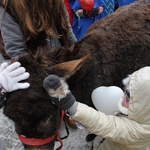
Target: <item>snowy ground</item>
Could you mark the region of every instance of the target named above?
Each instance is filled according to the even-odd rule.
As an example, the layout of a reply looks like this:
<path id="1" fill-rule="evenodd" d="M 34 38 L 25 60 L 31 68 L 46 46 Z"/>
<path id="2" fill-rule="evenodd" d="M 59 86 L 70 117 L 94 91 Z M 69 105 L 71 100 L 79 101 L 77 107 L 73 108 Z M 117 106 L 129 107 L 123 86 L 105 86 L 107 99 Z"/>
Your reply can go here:
<path id="1" fill-rule="evenodd" d="M 87 133 L 88 132 L 83 129 L 75 129 L 68 127 L 69 129 L 69 136 L 65 139 L 63 141 L 63 146 L 62 150 L 91 150 L 92 144 L 91 142 L 87 142 L 86 143 L 85 138 L 87 134 Z M 3 114 L 2 116 L 2 112 L 0 109 L 0 116 L 1 118 L 0 125 L 1 123 L 0 128 L 0 138 L 2 138 L 3 139 L 1 135 L 2 131 L 3 132 L 9 131 L 9 129 L 2 129 L 2 128 L 1 124 L 5 122 L 1 120 L 4 120 L 7 122 L 5 123 L 10 125 L 6 126 L 8 127 L 13 131 L 14 126 L 13 126 L 12 122 L 8 123 L 9 122 L 8 118 L 5 120 Z M 64 124 L 62 124 L 61 133 L 60 131 L 60 136 L 63 137 L 67 135 L 66 131 L 64 127 Z M 15 139 L 17 136 L 12 135 L 12 133 L 9 136 L 8 134 L 9 139 L 7 142 L 5 139 L 6 143 L 8 142 L 10 145 L 11 138 L 14 138 L 15 141 L 17 139 Z M 0 53 L 0 64 L 5 61 L 9 61 L 8 60 L 4 60 L 2 56 L 1 55 Z M 22 150 L 22 148 L 20 149 L 19 147 L 18 149 L 14 148 L 9 148 L 5 150 Z M 56 142 L 55 147 L 54 149 L 58 148 L 60 144 L 59 142 Z"/>
<path id="2" fill-rule="evenodd" d="M 92 144 L 91 142 L 86 142 L 85 138 L 88 132 L 84 129 L 74 129 L 69 127 L 69 134 L 68 138 L 63 140 L 63 146 L 62 150 L 91 150 Z M 63 137 L 68 134 L 66 134 L 66 130 L 65 130 L 63 125 L 61 132 L 59 133 L 61 133 L 61 137 Z M 55 150 L 60 144 L 59 142 L 56 142 L 55 146 Z"/>

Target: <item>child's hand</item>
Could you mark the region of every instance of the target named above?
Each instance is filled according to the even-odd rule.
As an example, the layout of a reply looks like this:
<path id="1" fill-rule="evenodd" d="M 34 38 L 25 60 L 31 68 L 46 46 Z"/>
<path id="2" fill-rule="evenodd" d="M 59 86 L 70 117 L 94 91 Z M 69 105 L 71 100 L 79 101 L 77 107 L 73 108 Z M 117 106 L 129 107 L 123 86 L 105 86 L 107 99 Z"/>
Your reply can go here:
<path id="1" fill-rule="evenodd" d="M 72 94 L 68 88 L 68 86 L 66 82 L 61 78 L 55 75 L 49 75 L 49 76 L 45 78 L 43 82 L 43 86 L 46 90 L 47 92 L 51 97 L 52 102 L 62 109 L 63 110 L 68 110 L 74 103 L 76 99 L 75 98 Z"/>

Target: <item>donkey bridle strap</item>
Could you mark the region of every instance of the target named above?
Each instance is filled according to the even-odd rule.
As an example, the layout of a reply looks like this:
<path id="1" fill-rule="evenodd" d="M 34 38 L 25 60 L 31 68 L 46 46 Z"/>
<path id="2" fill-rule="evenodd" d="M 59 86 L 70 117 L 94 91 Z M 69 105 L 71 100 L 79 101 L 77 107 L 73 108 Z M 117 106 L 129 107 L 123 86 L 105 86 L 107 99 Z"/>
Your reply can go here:
<path id="1" fill-rule="evenodd" d="M 25 136 L 19 135 L 18 136 L 21 142 L 26 145 L 35 146 L 40 146 L 48 143 L 52 141 L 58 133 L 58 130 L 60 129 L 58 129 L 55 134 L 45 139 L 30 138 L 26 138 Z M 64 116 L 64 112 L 62 109 L 61 114 L 60 125 L 60 127 Z M 60 141 L 61 145 L 62 145 L 62 144 Z"/>
<path id="2" fill-rule="evenodd" d="M 34 146 L 40 146 L 46 144 L 50 142 L 54 139 L 55 135 L 52 136 L 48 138 L 44 139 L 28 138 L 27 138 L 21 135 L 18 135 L 19 138 L 22 143 L 27 145 Z"/>

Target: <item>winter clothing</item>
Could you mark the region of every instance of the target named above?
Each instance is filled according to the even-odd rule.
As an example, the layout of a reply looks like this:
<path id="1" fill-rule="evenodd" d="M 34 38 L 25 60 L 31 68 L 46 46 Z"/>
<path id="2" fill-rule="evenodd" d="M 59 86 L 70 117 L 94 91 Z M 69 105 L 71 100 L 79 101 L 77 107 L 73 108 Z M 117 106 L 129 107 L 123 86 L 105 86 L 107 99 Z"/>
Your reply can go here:
<path id="1" fill-rule="evenodd" d="M 99 6 L 96 8 L 91 9 L 93 10 L 83 10 L 83 16 L 88 17 L 93 17 L 97 16 L 103 12 L 103 7 Z"/>
<path id="2" fill-rule="evenodd" d="M 1 64 L 0 69 L 0 108 L 3 107 L 4 102 L 6 97 L 6 93 L 9 92 L 10 92 L 20 89 L 25 89 L 29 87 L 30 85 L 29 83 L 25 82 L 21 82 L 19 81 L 24 80 L 28 78 L 29 78 L 29 73 L 27 72 L 26 71 L 24 67 L 19 67 L 22 65 L 18 62 L 14 62 L 14 63 L 9 65 L 9 64 L 5 62 Z"/>
<path id="3" fill-rule="evenodd" d="M 73 17 L 73 13 L 70 6 L 69 0 L 64 0 L 64 2 L 66 6 L 67 12 L 68 10 L 70 24 L 72 25 Z"/>
<path id="4" fill-rule="evenodd" d="M 97 14 L 93 17 L 83 16 L 76 15 L 78 14 L 76 13 L 78 10 L 82 10 L 83 9 L 80 5 L 79 0 L 69 0 L 70 2 L 71 8 L 73 11 L 74 12 L 73 19 L 72 27 L 73 31 L 76 36 L 77 40 L 80 40 L 84 35 L 89 27 L 96 21 L 110 14 L 114 11 L 114 4 L 115 6 L 114 0 L 108 0 L 110 1 L 102 0 L 94 0 L 94 5 L 93 9 L 96 8 L 100 7 L 99 6 L 103 7 L 103 11 L 99 14 Z"/>
<path id="5" fill-rule="evenodd" d="M 99 143 L 95 149 L 106 150 L 145 150 L 150 144 L 150 89 L 150 67 L 145 67 L 133 73 L 130 77 L 129 83 L 130 97 L 128 112 L 128 116 L 124 115 L 119 116 L 109 115 L 105 115 L 105 114 L 90 107 L 84 104 L 75 101 L 73 105 L 68 109 L 69 113 L 73 114 L 72 112 L 74 111 L 74 115 L 72 117 L 74 120 L 80 123 L 89 131 L 97 135 L 101 138 L 101 139 L 99 140 L 104 142 Z M 75 106 L 74 109 L 75 109 L 76 106 L 76 111 L 72 110 L 71 107 Z M 63 102 L 64 100 L 66 98 L 63 98 Z M 105 138 L 105 140 L 101 140 L 104 138 Z"/>
<path id="6" fill-rule="evenodd" d="M 86 127 L 88 131 L 95 134 L 103 137 L 106 138 L 106 141 L 111 141 L 110 148 L 113 150 L 131 150 L 135 149 L 138 150 L 142 150 L 146 149 L 147 146 L 150 145 L 150 113 L 149 115 L 150 107 L 150 92 L 149 88 L 150 84 L 150 67 L 146 67 L 134 72 L 131 76 L 129 85 L 130 87 L 130 97 L 129 108 L 128 117 L 108 116 L 100 112 L 98 112 L 92 108 L 80 103 L 78 104 L 77 111 L 74 116 L 74 120 L 78 121 Z M 103 149 L 100 147 L 102 147 L 106 150 L 108 150 L 106 148 L 100 145 L 98 149 Z"/>
<path id="7" fill-rule="evenodd" d="M 74 104 L 75 100 L 75 98 L 68 89 L 68 85 L 66 84 L 64 80 L 55 75 L 49 75 L 49 76 L 45 78 L 43 82 L 43 86 L 51 97 L 52 97 L 52 101 L 57 105 L 63 110 L 67 110 Z"/>
<path id="8" fill-rule="evenodd" d="M 33 49 L 33 50 L 37 49 L 38 46 L 44 46 L 47 44 L 48 47 L 53 48 L 57 48 L 62 46 L 61 43 L 61 41 L 59 39 L 53 38 L 49 36 L 44 33 L 39 34 L 36 39 L 32 40 L 31 40 L 27 43 L 25 43 L 23 34 L 21 31 L 21 25 L 18 24 L 16 20 L 17 20 L 16 18 L 12 17 L 12 14 L 11 16 L 9 11 L 9 13 L 7 12 L 5 13 L 4 18 L 2 18 L 3 16 L 4 10 L 1 6 L 0 8 L 0 20 L 2 20 L 2 24 L 1 31 L 4 44 L 6 52 L 10 57 L 15 59 L 16 58 L 21 55 L 26 54 L 28 49 Z M 68 41 L 68 45 L 70 46 L 74 43 L 76 42 L 76 38 L 72 31 L 71 24 L 70 26 L 68 14 L 67 17 L 69 29 L 70 31 L 67 37 Z"/>
<path id="9" fill-rule="evenodd" d="M 100 86 L 93 90 L 91 94 L 91 98 L 92 102 L 97 110 L 103 112 L 107 115 L 113 115 L 116 111 L 116 110 L 118 107 L 118 103 L 120 100 L 124 95 L 124 91 L 120 88 L 116 86 Z"/>
<path id="10" fill-rule="evenodd" d="M 118 7 L 123 7 L 121 6 L 127 5 L 135 1 L 136 0 L 118 0 Z"/>
<path id="11" fill-rule="evenodd" d="M 25 68 L 23 67 L 19 67 L 22 65 L 18 62 L 14 62 L 14 63 L 9 65 L 8 63 L 2 63 L 1 67 L 0 68 L 0 83 L 4 89 L 8 92 L 10 92 L 20 89 L 25 89 L 29 87 L 30 86 L 29 83 L 19 83 L 19 81 L 24 80 L 28 78 L 29 78 L 29 73 L 25 72 Z"/>
<path id="12" fill-rule="evenodd" d="M 7 55 L 5 51 L 3 42 L 1 34 L 1 29 L 0 32 L 0 52 L 4 58 L 5 59 L 10 59 L 8 55 Z"/>

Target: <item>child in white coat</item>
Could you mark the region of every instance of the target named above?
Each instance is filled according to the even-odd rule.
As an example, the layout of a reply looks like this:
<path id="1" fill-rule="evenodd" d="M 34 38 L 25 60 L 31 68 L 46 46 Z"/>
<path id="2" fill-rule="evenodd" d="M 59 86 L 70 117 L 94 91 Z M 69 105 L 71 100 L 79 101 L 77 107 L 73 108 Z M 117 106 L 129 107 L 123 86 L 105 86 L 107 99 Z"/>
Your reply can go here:
<path id="1" fill-rule="evenodd" d="M 129 94 L 125 93 L 121 100 L 122 107 L 126 108 L 125 115 L 123 114 L 117 116 L 113 115 L 106 115 L 105 113 L 96 110 L 84 104 L 77 102 L 75 98 L 69 90 L 66 82 L 62 79 L 54 75 L 50 75 L 44 80 L 43 85 L 46 90 L 51 97 L 51 100 L 63 110 L 68 110 L 72 119 L 78 122 L 84 126 L 88 131 L 99 136 L 105 139 L 100 142 L 96 149 L 105 150 L 134 150 L 132 149 L 141 150 L 146 150 L 150 145 L 150 87 L 150 67 L 144 67 L 129 76 L 125 83 L 127 90 Z M 58 92 L 61 91 L 61 94 Z"/>

